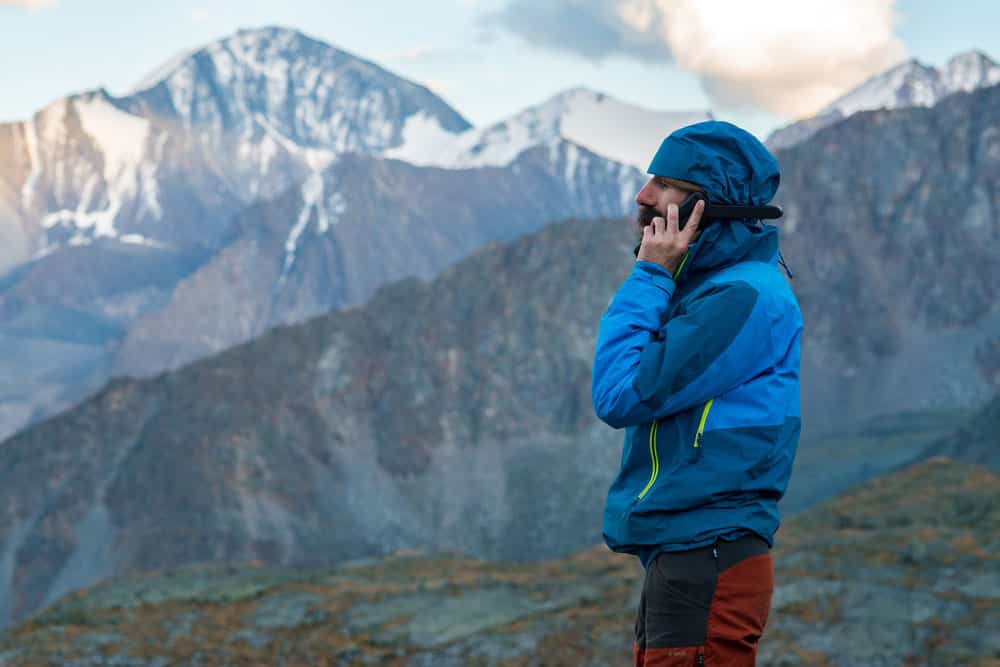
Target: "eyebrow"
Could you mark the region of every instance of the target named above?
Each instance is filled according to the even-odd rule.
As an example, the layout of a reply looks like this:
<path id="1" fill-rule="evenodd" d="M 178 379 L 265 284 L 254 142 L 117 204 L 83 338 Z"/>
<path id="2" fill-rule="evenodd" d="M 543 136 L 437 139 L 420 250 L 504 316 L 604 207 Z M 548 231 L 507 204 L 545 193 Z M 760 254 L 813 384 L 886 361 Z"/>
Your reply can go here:
<path id="1" fill-rule="evenodd" d="M 703 188 L 692 189 L 688 187 L 683 187 L 668 181 L 665 177 L 657 176 L 653 176 L 653 180 L 662 188 L 668 188 L 672 187 L 685 192 L 704 192 Z"/>

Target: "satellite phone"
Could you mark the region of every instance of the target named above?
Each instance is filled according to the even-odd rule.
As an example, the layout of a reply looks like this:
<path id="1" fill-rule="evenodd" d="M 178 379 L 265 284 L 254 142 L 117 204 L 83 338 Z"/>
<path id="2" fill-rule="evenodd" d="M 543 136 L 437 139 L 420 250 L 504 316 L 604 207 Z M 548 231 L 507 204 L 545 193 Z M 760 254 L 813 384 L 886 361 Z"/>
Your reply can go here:
<path id="1" fill-rule="evenodd" d="M 679 206 L 678 228 L 682 231 L 698 200 L 705 200 L 705 207 L 702 213 L 700 225 L 701 228 L 722 220 L 735 219 L 776 219 L 782 216 L 783 212 L 780 207 L 771 205 L 761 206 L 726 205 L 709 203 L 707 196 L 701 192 L 692 192 Z M 641 242 L 634 248 L 634 255 L 637 256 L 641 246 Z"/>

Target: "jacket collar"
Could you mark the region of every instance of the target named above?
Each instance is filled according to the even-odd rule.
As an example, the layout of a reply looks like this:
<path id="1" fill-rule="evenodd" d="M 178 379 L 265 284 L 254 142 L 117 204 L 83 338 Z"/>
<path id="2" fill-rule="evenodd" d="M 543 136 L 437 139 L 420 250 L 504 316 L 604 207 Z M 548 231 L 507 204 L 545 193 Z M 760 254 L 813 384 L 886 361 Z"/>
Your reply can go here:
<path id="1" fill-rule="evenodd" d="M 703 230 L 695 243 L 691 244 L 674 273 L 674 280 L 679 283 L 685 282 L 696 274 L 720 270 L 725 267 L 743 261 L 759 261 L 774 265 L 778 265 L 779 247 L 779 231 L 776 226 L 762 223 L 749 223 L 733 220 L 714 223 Z"/>

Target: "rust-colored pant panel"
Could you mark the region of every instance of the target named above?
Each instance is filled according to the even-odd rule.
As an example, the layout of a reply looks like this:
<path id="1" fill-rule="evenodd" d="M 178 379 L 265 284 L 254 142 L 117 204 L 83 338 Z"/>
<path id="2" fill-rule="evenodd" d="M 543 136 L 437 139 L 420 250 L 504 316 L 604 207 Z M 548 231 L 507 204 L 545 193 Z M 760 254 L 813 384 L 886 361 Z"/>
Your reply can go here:
<path id="1" fill-rule="evenodd" d="M 633 660 L 634 667 L 671 667 L 707 665 L 714 667 L 750 667 L 755 665 L 758 642 L 766 625 L 774 586 L 773 563 L 767 543 L 754 535 L 731 542 L 719 541 L 716 545 L 683 552 L 667 552 L 659 554 L 647 570 L 636 621 Z"/>

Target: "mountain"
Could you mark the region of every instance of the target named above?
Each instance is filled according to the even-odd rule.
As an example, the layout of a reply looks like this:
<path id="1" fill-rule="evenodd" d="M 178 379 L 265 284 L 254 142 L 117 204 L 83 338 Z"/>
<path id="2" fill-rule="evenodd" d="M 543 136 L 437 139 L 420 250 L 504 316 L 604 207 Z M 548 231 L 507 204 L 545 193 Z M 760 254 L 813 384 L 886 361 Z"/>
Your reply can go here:
<path id="1" fill-rule="evenodd" d="M 937 68 L 923 64 L 915 59 L 910 59 L 868 80 L 832 102 L 815 116 L 774 131 L 766 142 L 770 149 L 775 150 L 797 143 L 821 128 L 860 111 L 880 109 L 893 109 L 916 106 L 932 107 L 949 95 L 959 92 L 966 92 L 1000 83 L 1000 66 L 981 51 L 973 50 L 955 55 L 942 66 Z"/>
<path id="2" fill-rule="evenodd" d="M 469 128 L 469 123 L 426 88 L 393 75 L 374 64 L 287 28 L 247 29 L 182 56 L 155 73 L 132 94 L 118 99 L 101 90 L 58 100 L 26 122 L 0 125 L 1 179 L 17 197 L 4 203 L 31 226 L 21 230 L 28 256 L 8 257 L 0 269 L 67 245 L 82 245 L 100 237 L 181 247 L 194 244 L 212 247 L 222 226 L 233 213 L 254 200 L 278 194 L 328 164 L 337 155 L 346 152 L 377 154 L 402 142 L 402 130 L 411 116 L 432 117 L 445 130 L 459 132 Z"/>
<path id="3" fill-rule="evenodd" d="M 19 267 L 0 280 L 0 342 L 5 350 L 0 362 L 0 432 L 7 436 L 15 429 L 68 408 L 106 384 L 122 339 L 143 311 L 166 303 L 178 280 L 193 271 L 204 259 L 204 254 L 141 244 L 120 243 L 112 239 L 100 239 L 84 246 L 72 246 Z"/>
<path id="4" fill-rule="evenodd" d="M 803 308 L 802 378 L 803 427 L 816 435 L 844 428 L 873 416 L 911 409 L 963 409 L 985 404 L 1000 388 L 1000 358 L 995 354 L 1000 336 L 1000 218 L 994 194 L 1000 183 L 1000 150 L 994 129 L 1000 122 L 1000 85 L 952 95 L 935 106 L 864 112 L 824 129 L 804 141 L 775 153 L 782 168 L 782 183 L 774 202 L 786 211 L 781 224 L 783 255 L 796 276 L 792 283 Z"/>
<path id="5" fill-rule="evenodd" d="M 124 101 L 124 106 L 137 116 L 161 118 L 196 134 L 207 153 L 217 157 L 219 169 L 236 185 L 246 201 L 274 196 L 328 165 L 336 156 L 347 152 L 378 155 L 403 143 L 403 130 L 414 118 L 431 119 L 443 132 L 458 133 L 472 126 L 456 111 L 422 85 L 400 78 L 371 62 L 287 28 L 271 27 L 241 31 L 189 54 L 184 54 L 148 75 Z"/>
<path id="6" fill-rule="evenodd" d="M 472 128 L 457 134 L 443 130 L 434 120 L 419 116 L 412 116 L 403 132 L 404 143 L 386 152 L 386 156 L 398 158 L 417 164 L 454 168 L 508 165 L 525 150 L 538 146 L 547 146 L 565 140 L 612 161 L 632 166 L 645 172 L 656 148 L 669 133 L 680 127 L 713 118 L 709 111 L 673 112 L 652 111 L 621 102 L 607 95 L 584 88 L 574 88 L 558 94 L 538 105 L 527 109 L 504 121 L 482 128 Z"/>
<path id="7" fill-rule="evenodd" d="M 225 218 L 243 204 L 224 173 L 219 172 L 190 135 L 178 134 L 156 118 L 142 118 L 126 112 L 122 103 L 101 90 L 67 97 L 54 102 L 26 122 L 0 124 L 0 193 L 6 194 L 0 206 L 0 227 L 12 243 L 0 252 L 0 271 L 6 272 L 29 261 L 40 259 L 61 249 L 88 245 L 98 240 L 162 248 L 214 249 L 225 235 Z"/>
<path id="8" fill-rule="evenodd" d="M 383 559 L 363 559 L 323 568 L 277 568 L 248 563 L 182 568 L 125 576 L 64 597 L 0 637 L 0 664 L 48 664 L 53 660 L 75 664 L 234 664 L 364 664 L 439 665 L 484 664 L 612 665 L 628 662 L 643 571 L 634 557 L 611 553 L 601 544 L 555 560 L 525 563 L 474 560 L 455 552 L 398 552 Z M 937 458 L 870 482 L 848 494 L 783 523 L 774 546 L 775 584 L 768 621 L 758 649 L 760 665 L 974 665 L 1000 652 L 997 633 L 983 630 L 1000 625 L 1000 585 L 990 560 L 1000 540 L 1000 479 L 986 469 Z"/>
<path id="9" fill-rule="evenodd" d="M 570 142 L 564 141 L 526 149 L 508 166 L 446 170 L 357 155 L 345 155 L 325 171 L 279 197 L 244 210 L 235 220 L 241 232 L 230 245 L 178 283 L 167 301 L 138 318 L 124 335 L 110 372 L 117 375 L 148 376 L 216 352 L 256 336 L 277 325 L 295 323 L 331 310 L 361 305 L 384 283 L 411 276 L 427 280 L 487 242 L 512 240 L 565 217 L 619 216 L 631 204 L 624 195 L 636 193 L 644 180 L 636 169 L 608 161 Z"/>
<path id="10" fill-rule="evenodd" d="M 120 573 L 206 561 L 259 560 L 270 563 L 323 564 L 405 548 L 451 549 L 513 560 L 558 555 L 600 540 L 600 505 L 617 461 L 617 435 L 594 417 L 589 394 L 590 366 L 599 315 L 631 262 L 631 230 L 621 222 L 567 221 L 506 244 L 490 243 L 427 283 L 413 277 L 381 287 L 367 303 L 287 327 L 278 327 L 243 345 L 148 380 L 116 379 L 89 400 L 2 443 L 0 473 L 0 606 L 14 619 L 70 591 Z"/>
<path id="11" fill-rule="evenodd" d="M 10 382 L 0 383 L 0 437 L 64 409 L 98 389 L 113 372 L 151 373 L 246 339 L 271 326 L 362 301 L 384 280 L 410 275 L 429 276 L 486 240 L 504 239 L 570 215 L 624 215 L 643 176 L 637 169 L 607 160 L 562 138 L 535 144 L 507 168 L 513 173 L 492 172 L 496 190 L 480 176 L 407 176 L 409 198 L 377 177 L 395 175 L 370 161 L 347 158 L 353 167 L 372 170 L 354 180 L 336 160 L 344 156 L 381 156 L 404 142 L 404 132 L 418 118 L 446 134 L 470 130 L 468 122 L 424 87 L 396 76 L 374 64 L 287 28 L 248 29 L 176 57 L 148 77 L 128 95 L 117 98 L 100 89 L 58 100 L 26 122 L 0 125 L 0 339 L 9 352 L 4 361 Z M 372 220 L 395 211 L 384 232 L 408 221 L 399 246 L 386 233 L 364 234 Z M 259 261 L 236 280 L 212 278 L 227 262 Z M 219 311 L 199 312 L 206 300 L 247 315 L 219 324 Z M 330 176 L 364 189 L 345 192 Z M 215 293 L 192 295 L 187 287 L 196 284 Z M 456 189 L 463 182 L 482 191 L 475 195 Z M 67 330 L 86 332 L 67 342 Z M 489 202 L 496 212 L 473 211 Z M 178 313 L 185 319 L 159 324 Z"/>
<path id="12" fill-rule="evenodd" d="M 491 241 L 426 282 L 414 276 L 383 286 L 363 304 L 272 330 L 245 344 L 147 380 L 116 379 L 95 397 L 0 444 L 0 535 L 7 536 L 0 552 L 0 595 L 15 618 L 71 590 L 126 571 L 217 560 L 299 563 L 384 554 L 396 548 L 459 549 L 469 554 L 509 559 L 558 557 L 600 539 L 597 518 L 619 455 L 620 436 L 594 418 L 589 393 L 592 354 L 600 315 L 632 264 L 633 229 L 621 218 L 606 221 L 565 221 L 507 242 Z M 858 114 L 777 155 L 783 169 L 781 239 L 805 322 L 802 355 L 803 462 L 823 434 L 904 410 L 963 410 L 984 403 L 998 393 L 995 342 L 1000 336 L 997 293 L 998 222 L 983 194 L 1000 182 L 1000 151 L 993 151 L 1000 85 L 952 97 L 937 106 Z M 218 266 L 216 279 L 239 282 L 261 270 L 269 283 L 285 266 L 289 228 L 305 195 L 291 191 L 269 218 L 274 227 Z M 897 443 L 868 430 L 857 445 L 837 449 L 863 463 L 837 465 L 833 491 L 890 466 L 916 459 L 929 443 L 909 433 Z M 370 159 L 382 178 L 408 186 L 431 172 L 445 184 L 461 172 L 420 169 L 399 161 Z M 295 285 L 298 263 L 319 262 L 302 231 L 285 284 Z M 175 319 L 159 321 L 165 348 L 188 320 L 181 309 Z M 317 232 L 331 203 L 314 197 L 309 229 Z M 208 299 L 202 310 L 220 309 L 220 323 L 244 316 Z M 969 200 L 941 200 L 937 192 L 969 192 Z M 944 235 L 930 223 L 947 215 L 953 220 Z M 438 190 L 448 200 L 470 182 Z M 279 250 L 255 256 L 252 245 Z M 803 475 L 791 487 L 818 483 Z M 488 170 L 469 170 L 490 182 Z M 364 168 L 344 171 L 363 179 Z"/>
<path id="13" fill-rule="evenodd" d="M 981 51 L 972 50 L 953 56 L 944 66 L 936 68 L 923 65 L 915 59 L 911 59 L 869 80 L 836 100 L 823 109 L 820 113 L 829 113 L 835 110 L 847 117 L 861 110 L 915 106 L 931 107 L 935 105 L 948 95 L 958 92 L 966 92 L 1000 83 L 1000 66 Z"/>
<path id="14" fill-rule="evenodd" d="M 118 345 L 138 317 L 165 304 L 177 283 L 232 241 L 231 218 L 259 198 L 278 194 L 308 178 L 344 150 L 375 153 L 397 144 L 408 118 L 419 111 L 457 132 L 470 125 L 428 89 L 395 76 L 373 64 L 287 28 L 242 31 L 177 58 L 150 78 L 131 95 L 116 99 L 102 89 L 59 99 L 24 122 L 0 124 L 0 321 L 0 339 L 5 345 L 5 380 L 0 387 L 0 434 L 5 434 L 72 405 L 101 386 L 113 368 Z"/>

